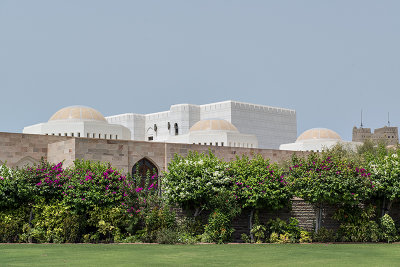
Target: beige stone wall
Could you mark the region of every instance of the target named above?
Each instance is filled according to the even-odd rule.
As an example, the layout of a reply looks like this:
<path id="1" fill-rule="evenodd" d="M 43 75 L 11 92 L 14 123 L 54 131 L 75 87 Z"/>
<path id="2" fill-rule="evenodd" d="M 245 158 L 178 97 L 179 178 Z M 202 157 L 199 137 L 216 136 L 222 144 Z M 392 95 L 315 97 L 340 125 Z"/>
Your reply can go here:
<path id="1" fill-rule="evenodd" d="M 27 164 L 29 165 L 38 163 L 43 156 L 47 160 L 48 144 L 68 139 L 68 137 L 49 136 L 41 135 L 24 134 L 16 133 L 8 133 L 0 132 L 0 162 L 6 162 L 8 166 L 13 167 L 22 167 Z"/>
<path id="2" fill-rule="evenodd" d="M 264 149 L 211 146 L 187 144 L 179 144 L 121 140 L 112 140 L 85 138 L 80 138 L 38 135 L 7 133 L 0 133 L 0 162 L 6 162 L 10 166 L 21 166 L 27 164 L 36 164 L 42 157 L 53 163 L 64 161 L 64 166 L 68 166 L 72 165 L 75 159 L 81 159 L 106 162 L 110 162 L 111 165 L 126 172 L 130 172 L 135 163 L 141 159 L 146 158 L 153 162 L 157 167 L 159 171 L 165 171 L 169 162 L 172 160 L 175 154 L 186 155 L 191 151 L 195 151 L 207 153 L 209 150 L 217 156 L 229 162 L 239 156 L 246 155 L 250 156 L 260 154 L 264 157 L 269 159 L 273 162 L 278 162 L 290 158 L 293 153 L 306 155 L 308 152 L 298 152 L 268 149 Z"/>
<path id="3" fill-rule="evenodd" d="M 53 143 L 48 144 L 48 147 L 47 158 L 50 163 L 52 163 L 56 164 L 60 162 L 64 161 L 63 164 L 64 167 L 72 166 L 75 159 L 76 151 L 75 147 L 76 141 L 76 139 L 72 138 L 70 139 L 61 141 Z"/>
<path id="4" fill-rule="evenodd" d="M 89 138 L 76 138 L 76 153 L 75 157 L 78 159 L 82 159 L 96 161 L 106 162 L 110 162 L 112 166 L 116 168 L 124 171 L 128 171 L 128 142 L 130 141 L 116 140 L 93 139 Z"/>

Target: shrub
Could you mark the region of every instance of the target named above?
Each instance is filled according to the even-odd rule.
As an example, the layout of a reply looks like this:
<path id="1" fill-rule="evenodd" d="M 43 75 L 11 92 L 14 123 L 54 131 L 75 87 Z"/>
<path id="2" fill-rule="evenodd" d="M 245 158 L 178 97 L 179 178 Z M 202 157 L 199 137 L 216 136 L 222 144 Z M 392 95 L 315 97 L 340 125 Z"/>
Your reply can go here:
<path id="1" fill-rule="evenodd" d="M 98 242 L 102 241 L 107 242 L 119 242 L 125 239 L 126 234 L 126 229 L 130 223 L 134 219 L 127 214 L 123 208 L 119 207 L 99 207 L 95 206 L 89 213 L 88 223 L 90 233 L 90 237 L 86 237 L 87 242 Z"/>
<path id="2" fill-rule="evenodd" d="M 153 206 L 148 210 L 143 212 L 141 215 L 143 218 L 144 224 L 144 228 L 138 231 L 138 237 L 144 242 L 157 242 L 157 236 L 162 235 L 162 231 L 166 231 L 166 229 L 176 229 L 177 225 L 175 213 L 170 210 L 169 206 Z"/>
<path id="3" fill-rule="evenodd" d="M 209 217 L 208 223 L 205 227 L 205 231 L 202 238 L 202 241 L 207 242 L 214 242 L 219 244 L 227 242 L 231 240 L 231 236 L 234 231 L 231 227 L 231 222 L 229 217 L 223 213 L 216 209 Z"/>
<path id="4" fill-rule="evenodd" d="M 311 233 L 307 231 L 303 231 L 303 229 L 300 233 L 300 237 L 299 242 L 302 243 L 311 243 L 312 241 L 312 233 Z"/>
<path id="5" fill-rule="evenodd" d="M 291 240 L 290 234 L 286 232 L 285 234 L 280 234 L 278 243 L 289 243 L 293 242 Z"/>
<path id="6" fill-rule="evenodd" d="M 174 203 L 179 204 L 182 208 L 190 210 L 196 210 L 195 215 L 196 217 L 202 208 L 207 209 L 211 209 L 210 204 L 210 199 L 226 189 L 230 184 L 231 178 L 226 174 L 227 164 L 218 158 L 210 152 L 208 155 L 195 152 L 190 152 L 186 157 L 175 155 L 173 160 L 168 165 L 168 172 L 165 172 L 163 178 L 164 194 L 170 203 Z"/>
<path id="7" fill-rule="evenodd" d="M 280 239 L 279 238 L 279 234 L 275 232 L 272 232 L 269 238 L 269 242 L 274 243 L 278 243 Z"/>
<path id="8" fill-rule="evenodd" d="M 250 243 L 251 242 L 250 238 L 247 234 L 243 233 L 241 235 L 241 240 L 245 243 Z"/>
<path id="9" fill-rule="evenodd" d="M 333 242 L 336 240 L 335 233 L 333 230 L 329 230 L 324 227 L 321 227 L 314 235 L 312 239 L 316 242 Z"/>
<path id="10" fill-rule="evenodd" d="M 387 241 L 389 243 L 397 240 L 397 233 L 394 221 L 393 220 L 388 214 L 385 214 L 380 220 L 380 221 L 382 232 L 383 239 Z"/>
<path id="11" fill-rule="evenodd" d="M 263 243 L 265 240 L 266 227 L 263 225 L 259 224 L 255 224 L 251 230 L 251 233 L 254 235 L 256 243 Z"/>
<path id="12" fill-rule="evenodd" d="M 295 218 L 289 218 L 288 222 L 284 221 L 279 218 L 274 219 L 276 220 L 269 220 L 266 227 L 267 233 L 271 236 L 272 233 L 276 233 L 280 238 L 281 235 L 289 238 L 290 242 L 294 243 L 299 241 L 300 237 L 301 229 L 298 224 L 299 224 L 298 220 Z M 272 242 L 271 239 L 270 242 Z"/>
<path id="13" fill-rule="evenodd" d="M 20 235 L 22 232 L 24 223 L 29 221 L 29 209 L 22 207 L 18 209 L 5 210 L 0 212 L 0 243 L 7 242 L 18 242 L 20 239 Z"/>
<path id="14" fill-rule="evenodd" d="M 338 240 L 346 242 L 377 242 L 380 240 L 381 232 L 377 223 L 374 219 L 375 217 L 375 208 L 371 205 L 364 208 L 356 207 L 345 207 L 338 209 L 334 215 L 335 219 L 341 222 L 341 224 L 338 230 Z"/>
<path id="15" fill-rule="evenodd" d="M 178 243 L 180 238 L 179 231 L 175 228 L 167 228 L 165 229 L 161 229 L 157 231 L 156 238 L 156 242 L 162 244 L 174 244 Z"/>
<path id="16" fill-rule="evenodd" d="M 34 218 L 32 221 L 32 227 L 26 224 L 24 234 L 22 238 L 26 242 L 31 240 L 39 243 L 48 242 L 58 243 L 69 242 L 78 242 L 80 238 L 80 232 L 82 229 L 83 220 L 78 215 L 71 213 L 69 207 L 65 206 L 61 203 L 48 204 L 48 206 L 42 203 L 34 206 L 33 212 Z"/>

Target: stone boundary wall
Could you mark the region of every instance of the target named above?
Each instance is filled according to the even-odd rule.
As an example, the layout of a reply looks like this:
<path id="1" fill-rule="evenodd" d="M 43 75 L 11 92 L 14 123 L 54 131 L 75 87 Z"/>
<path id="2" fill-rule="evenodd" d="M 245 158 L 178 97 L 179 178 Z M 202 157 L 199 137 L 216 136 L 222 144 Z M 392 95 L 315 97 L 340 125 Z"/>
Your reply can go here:
<path id="1" fill-rule="evenodd" d="M 38 163 L 42 158 L 47 159 L 48 145 L 49 144 L 70 139 L 72 137 L 47 136 L 43 135 L 21 134 L 17 133 L 8 133 L 0 132 L 0 161 L 4 163 L 6 162 L 8 166 L 13 167 L 22 167 L 28 164 L 29 165 Z"/>
<path id="2" fill-rule="evenodd" d="M 230 161 L 234 159 L 238 156 L 246 155 L 250 156 L 260 154 L 265 158 L 269 158 L 271 162 L 279 162 L 290 158 L 295 153 L 299 155 L 307 155 L 307 152 L 299 152 L 269 149 L 244 148 L 172 143 L 149 142 L 143 141 L 119 140 L 110 140 L 90 138 L 84 138 L 44 135 L 12 133 L 0 133 L 0 162 L 6 162 L 9 167 L 22 167 L 27 164 L 30 165 L 38 163 L 42 157 L 52 163 L 57 163 L 63 161 L 65 167 L 72 165 L 75 159 L 81 159 L 108 162 L 113 166 L 125 172 L 131 172 L 132 168 L 136 162 L 145 157 L 157 166 L 159 172 L 166 171 L 168 163 L 172 160 L 175 154 L 186 155 L 191 151 L 195 151 L 207 153 L 209 150 L 218 157 L 226 161 Z"/>

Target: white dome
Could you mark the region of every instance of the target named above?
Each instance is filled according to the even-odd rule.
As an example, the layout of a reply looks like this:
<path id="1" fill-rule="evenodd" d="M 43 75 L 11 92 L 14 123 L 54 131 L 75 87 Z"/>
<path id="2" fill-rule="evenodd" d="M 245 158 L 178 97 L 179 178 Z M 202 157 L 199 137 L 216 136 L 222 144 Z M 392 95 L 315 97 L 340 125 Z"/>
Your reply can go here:
<path id="1" fill-rule="evenodd" d="M 190 132 L 201 131 L 207 131 L 211 130 L 220 131 L 228 131 L 239 132 L 237 128 L 231 123 L 225 120 L 220 120 L 215 119 L 211 120 L 203 120 L 199 121 L 193 125 L 190 129 Z"/>
<path id="2" fill-rule="evenodd" d="M 314 128 L 304 132 L 297 138 L 296 143 L 299 142 L 307 141 L 312 140 L 338 140 L 338 141 L 342 140 L 340 136 L 335 132 L 332 130 L 324 128 Z"/>
<path id="3" fill-rule="evenodd" d="M 102 114 L 98 111 L 94 109 L 89 107 L 79 106 L 69 106 L 71 107 L 66 107 L 61 109 L 52 115 L 53 116 L 49 119 L 49 123 L 50 121 L 71 120 L 86 120 L 99 121 L 106 122 L 106 120 Z"/>

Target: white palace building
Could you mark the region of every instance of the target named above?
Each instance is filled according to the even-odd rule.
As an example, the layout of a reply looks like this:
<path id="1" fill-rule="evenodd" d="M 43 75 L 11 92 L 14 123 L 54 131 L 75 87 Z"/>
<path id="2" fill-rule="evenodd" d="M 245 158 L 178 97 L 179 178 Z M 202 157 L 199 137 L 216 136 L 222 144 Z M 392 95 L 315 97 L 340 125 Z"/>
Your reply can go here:
<path id="1" fill-rule="evenodd" d="M 56 112 L 47 122 L 25 127 L 23 133 L 108 139 L 117 139 L 143 141 L 177 143 L 254 148 L 278 149 L 281 144 L 295 142 L 297 135 L 297 126 L 295 110 L 246 103 L 234 101 L 225 101 L 203 105 L 183 104 L 172 105 L 168 111 L 146 114 L 129 113 L 105 117 L 99 112 L 91 108 L 79 106 L 66 107 Z"/>
<path id="2" fill-rule="evenodd" d="M 280 144 L 292 142 L 296 140 L 297 134 L 297 128 L 296 113 L 294 110 L 246 103 L 233 101 L 220 102 L 202 105 L 184 104 L 172 105 L 168 111 L 153 113 L 144 115 L 131 113 L 105 117 L 109 123 L 123 125 L 131 130 L 131 140 L 137 140 L 163 142 L 180 143 L 201 144 L 237 147 L 262 148 L 278 149 Z"/>

